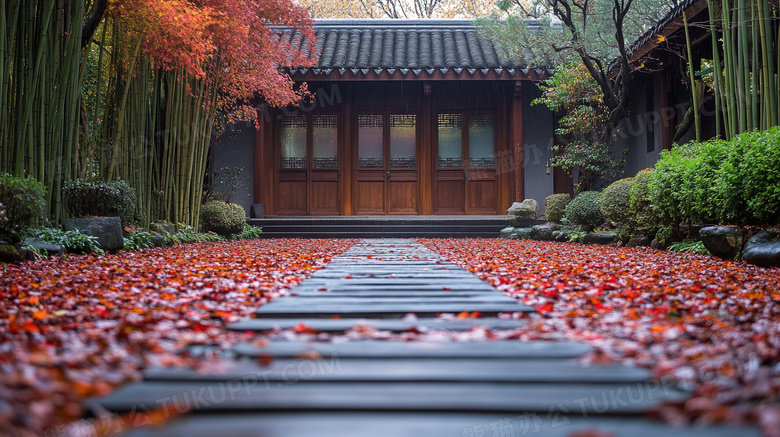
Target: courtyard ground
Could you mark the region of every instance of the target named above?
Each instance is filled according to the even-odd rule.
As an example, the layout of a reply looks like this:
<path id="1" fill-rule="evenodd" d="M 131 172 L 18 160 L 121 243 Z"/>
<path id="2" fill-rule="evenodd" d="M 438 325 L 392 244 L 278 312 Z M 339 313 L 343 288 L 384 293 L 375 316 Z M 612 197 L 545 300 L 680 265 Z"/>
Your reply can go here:
<path id="1" fill-rule="evenodd" d="M 0 427 L 10 435 L 42 435 L 82 416 L 84 399 L 110 393 L 125 382 L 139 380 L 144 369 L 163 366 L 203 367 L 205 363 L 222 363 L 237 343 L 257 344 L 278 339 L 326 342 L 361 339 L 431 342 L 470 342 L 554 340 L 585 343 L 594 349 L 579 360 L 586 364 L 624 363 L 648 369 L 656 377 L 672 377 L 680 388 L 694 392 L 685 402 L 663 404 L 655 413 L 669 422 L 759 424 L 767 436 L 780 429 L 780 336 L 780 269 L 764 269 L 703 256 L 616 247 L 484 239 L 419 241 L 537 312 L 512 315 L 527 321 L 514 327 L 474 325 L 471 329 L 381 329 L 365 326 L 340 332 L 300 324 L 260 334 L 226 329 L 227 325 L 247 318 L 271 299 L 280 296 L 357 242 L 353 240 L 264 240 L 179 246 L 99 257 L 75 256 L 33 264 L 5 265 L 0 275 L 0 367 Z M 465 310 L 438 318 L 480 320 L 479 312 Z"/>

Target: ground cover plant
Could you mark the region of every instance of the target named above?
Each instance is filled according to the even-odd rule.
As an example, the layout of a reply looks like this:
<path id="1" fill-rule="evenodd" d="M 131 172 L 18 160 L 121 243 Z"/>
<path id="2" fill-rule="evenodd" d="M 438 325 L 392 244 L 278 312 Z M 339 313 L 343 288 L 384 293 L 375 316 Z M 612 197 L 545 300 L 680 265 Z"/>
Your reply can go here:
<path id="1" fill-rule="evenodd" d="M 153 249 L 102 256 L 72 254 L 34 263 L 0 264 L 0 433 L 9 436 L 43 435 L 82 415 L 81 401 L 86 397 L 105 394 L 122 383 L 139 378 L 141 369 L 153 365 L 193 365 L 206 359 L 191 356 L 189 346 L 203 346 L 209 355 L 216 355 L 238 341 L 245 340 L 249 334 L 225 331 L 226 324 L 248 316 L 258 307 L 301 281 L 352 244 L 350 240 L 252 240 L 180 245 L 165 249 Z"/>
<path id="2" fill-rule="evenodd" d="M 586 360 L 595 363 L 621 362 L 650 368 L 656 376 L 672 376 L 681 388 L 695 390 L 692 398 L 680 405 L 666 405 L 657 413 L 672 423 L 693 422 L 703 424 L 715 422 L 760 424 L 766 435 L 776 435 L 780 427 L 780 292 L 780 269 L 766 269 L 704 255 L 658 251 L 646 248 L 624 248 L 529 241 L 475 239 L 467 240 L 442 240 L 424 239 L 422 243 L 482 278 L 501 290 L 536 308 L 540 314 L 519 330 L 480 333 L 487 338 L 541 339 L 586 341 L 597 349 Z"/>

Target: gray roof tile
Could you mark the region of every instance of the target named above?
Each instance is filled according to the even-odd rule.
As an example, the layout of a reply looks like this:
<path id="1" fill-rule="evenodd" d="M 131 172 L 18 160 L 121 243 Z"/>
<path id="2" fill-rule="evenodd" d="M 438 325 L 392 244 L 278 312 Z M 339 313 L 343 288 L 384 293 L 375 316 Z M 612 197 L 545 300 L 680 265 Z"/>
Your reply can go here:
<path id="1" fill-rule="evenodd" d="M 477 27 L 471 21 L 461 20 L 316 20 L 315 25 L 316 43 L 311 53 L 303 52 L 316 62 L 317 69 L 323 71 L 335 70 L 344 71 L 353 69 L 382 71 L 392 69 L 410 69 L 416 71 L 437 69 L 445 72 L 451 69 L 487 71 L 491 68 L 497 72 L 524 68 L 525 64 L 517 55 L 511 54 L 488 36 L 479 32 Z M 300 32 L 293 36 L 289 29 L 280 28 L 281 38 L 286 41 L 299 39 Z M 302 44 L 305 49 L 309 44 Z"/>

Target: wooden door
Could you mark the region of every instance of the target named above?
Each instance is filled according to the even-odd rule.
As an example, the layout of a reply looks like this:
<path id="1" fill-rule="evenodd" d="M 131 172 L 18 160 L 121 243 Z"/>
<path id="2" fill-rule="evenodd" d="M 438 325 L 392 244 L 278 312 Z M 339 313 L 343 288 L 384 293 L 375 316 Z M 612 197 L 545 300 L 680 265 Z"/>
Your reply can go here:
<path id="1" fill-rule="evenodd" d="M 354 186 L 355 212 L 359 214 L 419 214 L 419 178 L 417 117 L 413 114 L 374 113 L 358 115 L 356 145 L 353 149 L 356 156 L 355 182 Z"/>
<path id="2" fill-rule="evenodd" d="M 280 146 L 278 174 L 277 213 L 281 215 L 340 215 L 340 177 L 338 151 L 338 116 L 333 114 L 320 114 L 318 115 L 294 115 L 282 117 L 280 123 Z"/>
<path id="3" fill-rule="evenodd" d="M 498 181 L 495 163 L 495 147 L 496 143 L 495 114 L 488 113 L 450 112 L 452 113 L 438 113 L 435 149 L 437 158 L 435 172 L 434 213 L 439 214 L 496 214 L 498 202 Z"/>

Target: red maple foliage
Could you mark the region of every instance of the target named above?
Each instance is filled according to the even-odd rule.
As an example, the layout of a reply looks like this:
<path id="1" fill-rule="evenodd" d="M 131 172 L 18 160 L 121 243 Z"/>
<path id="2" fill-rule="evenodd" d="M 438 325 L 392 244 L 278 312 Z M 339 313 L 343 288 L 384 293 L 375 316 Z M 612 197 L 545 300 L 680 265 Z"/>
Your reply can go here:
<path id="1" fill-rule="evenodd" d="M 248 316 L 259 306 L 297 284 L 352 244 L 350 240 L 254 240 L 228 243 L 188 244 L 166 249 L 151 249 L 106 256 L 69 256 L 42 262 L 0 265 L 0 430 L 4 436 L 41 435 L 82 415 L 81 401 L 86 397 L 105 394 L 124 382 L 138 379 L 143 368 L 155 365 L 194 365 L 204 359 L 195 359 L 190 352 L 192 346 L 201 346 L 210 355 L 217 355 L 237 342 L 251 338 L 253 334 L 225 330 L 226 324 Z"/>
<path id="2" fill-rule="evenodd" d="M 259 96 L 273 106 L 292 105 L 309 94 L 306 85 L 294 89 L 292 79 L 280 69 L 288 65 L 305 66 L 312 65 L 306 53 L 313 50 L 314 36 L 311 19 L 305 9 L 288 0 L 109 0 L 107 14 L 120 24 L 120 28 L 132 44 L 140 43 L 144 53 L 162 70 L 182 70 L 216 88 L 216 102 L 204 98 L 204 105 L 216 103 L 218 108 L 228 114 L 229 121 L 254 119 L 257 111 L 250 106 L 250 100 Z M 283 26 L 297 29 L 295 38 L 283 39 L 274 33 L 273 26 Z M 300 47 L 304 39 L 310 42 L 309 47 Z"/>
<path id="3" fill-rule="evenodd" d="M 586 341 L 597 350 L 584 360 L 595 363 L 620 362 L 647 367 L 657 376 L 671 377 L 683 388 L 694 390 L 692 397 L 682 405 L 668 405 L 657 413 L 674 423 L 747 422 L 761 424 L 766 435 L 778 435 L 780 419 L 780 269 L 766 269 L 707 256 L 658 251 L 647 248 L 628 248 L 528 241 L 486 240 L 419 240 L 428 247 L 489 282 L 500 290 L 536 308 L 540 315 L 521 329 L 493 334 L 495 338 L 541 339 Z"/>

